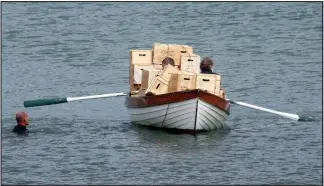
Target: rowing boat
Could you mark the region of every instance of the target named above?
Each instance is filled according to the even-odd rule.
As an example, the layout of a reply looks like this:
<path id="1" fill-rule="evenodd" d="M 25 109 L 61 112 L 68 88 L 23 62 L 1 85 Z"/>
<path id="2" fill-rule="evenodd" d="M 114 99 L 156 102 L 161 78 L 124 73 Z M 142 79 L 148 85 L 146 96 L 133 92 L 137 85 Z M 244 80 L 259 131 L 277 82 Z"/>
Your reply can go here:
<path id="1" fill-rule="evenodd" d="M 126 106 L 128 109 L 130 117 L 132 122 L 142 125 L 164 128 L 185 130 L 194 131 L 206 131 L 224 128 L 226 120 L 230 114 L 230 104 L 227 100 L 215 95 L 198 89 L 190 90 L 150 96 L 133 96 L 129 94 L 126 99 Z"/>

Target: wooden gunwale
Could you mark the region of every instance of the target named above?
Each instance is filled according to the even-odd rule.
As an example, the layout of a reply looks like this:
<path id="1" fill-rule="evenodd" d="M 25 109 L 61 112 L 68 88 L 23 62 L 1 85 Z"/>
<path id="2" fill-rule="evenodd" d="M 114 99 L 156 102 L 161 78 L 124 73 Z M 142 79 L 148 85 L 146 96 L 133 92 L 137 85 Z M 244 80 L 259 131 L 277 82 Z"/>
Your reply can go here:
<path id="1" fill-rule="evenodd" d="M 152 96 L 137 97 L 128 95 L 126 99 L 126 107 L 129 108 L 141 108 L 154 106 L 163 105 L 167 104 L 180 102 L 188 100 L 197 98 L 218 108 L 224 111 L 229 115 L 230 113 L 230 105 L 229 101 L 215 95 L 196 89 L 192 90 L 182 91 Z"/>

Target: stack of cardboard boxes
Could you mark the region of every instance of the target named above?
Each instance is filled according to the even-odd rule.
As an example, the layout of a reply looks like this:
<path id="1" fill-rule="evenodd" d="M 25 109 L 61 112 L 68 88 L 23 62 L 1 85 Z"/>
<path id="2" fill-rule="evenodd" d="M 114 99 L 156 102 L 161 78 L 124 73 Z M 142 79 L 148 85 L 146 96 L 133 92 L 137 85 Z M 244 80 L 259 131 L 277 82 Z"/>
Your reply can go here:
<path id="1" fill-rule="evenodd" d="M 187 45 L 163 44 L 157 43 L 153 45 L 153 50 L 132 50 L 130 53 L 130 88 L 131 92 L 137 92 L 139 96 L 144 96 L 145 94 L 152 93 L 156 95 L 192 89 L 199 89 L 224 98 L 224 92 L 221 88 L 221 76 L 216 74 L 200 74 L 200 56 L 193 53 L 193 48 Z M 175 66 L 169 65 L 165 66 L 162 70 L 162 60 L 166 57 L 174 58 Z"/>

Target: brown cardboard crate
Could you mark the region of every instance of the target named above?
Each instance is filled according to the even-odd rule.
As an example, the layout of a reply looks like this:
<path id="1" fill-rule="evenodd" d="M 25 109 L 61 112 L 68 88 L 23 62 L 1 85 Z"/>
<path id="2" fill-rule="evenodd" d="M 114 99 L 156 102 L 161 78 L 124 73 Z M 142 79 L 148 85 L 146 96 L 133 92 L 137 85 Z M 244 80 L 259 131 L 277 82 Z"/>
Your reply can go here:
<path id="1" fill-rule="evenodd" d="M 220 87 L 220 82 L 221 76 L 216 74 L 199 74 L 197 75 L 196 88 L 198 89 L 205 90 L 213 94 L 215 93 L 215 88 L 217 93 L 218 92 L 219 92 Z M 219 85 L 219 86 L 215 86 L 218 85 Z"/>
<path id="2" fill-rule="evenodd" d="M 147 70 L 143 70 L 142 73 L 142 84 L 141 88 L 143 89 L 147 89 L 149 87 L 150 81 L 151 83 L 153 79 L 157 76 L 158 76 L 159 73 L 162 72 L 161 70 L 151 69 Z"/>
<path id="3" fill-rule="evenodd" d="M 169 44 L 154 43 L 153 48 L 153 63 L 156 64 L 162 64 L 163 59 L 167 57 L 170 57 L 174 59 L 175 65 L 179 66 L 181 62 L 181 54 L 190 53 L 190 54 L 193 53 L 193 49 L 192 47 L 187 45 Z"/>
<path id="4" fill-rule="evenodd" d="M 196 75 L 196 73 L 189 72 L 180 70 L 181 75 L 182 74 L 191 75 Z"/>
<path id="5" fill-rule="evenodd" d="M 220 92 L 221 90 L 221 81 L 220 80 L 216 78 L 215 87 L 215 92 Z"/>
<path id="6" fill-rule="evenodd" d="M 178 81 L 177 90 L 179 91 L 195 89 L 196 87 L 196 75 L 180 74 L 178 74 Z"/>
<path id="7" fill-rule="evenodd" d="M 201 77 L 211 77 L 215 78 L 215 80 L 221 81 L 221 75 L 217 74 L 210 74 L 198 73 L 200 74 L 196 74 L 199 75 Z"/>
<path id="8" fill-rule="evenodd" d="M 189 75 L 187 74 L 171 74 L 171 76 L 169 80 L 169 93 L 172 92 L 187 90 L 194 89 L 196 88 L 196 75 L 194 74 Z"/>
<path id="9" fill-rule="evenodd" d="M 131 50 L 130 53 L 130 60 L 131 64 L 142 66 L 152 65 L 153 55 L 153 51 L 151 50 Z"/>
<path id="10" fill-rule="evenodd" d="M 178 90 L 178 83 L 179 79 L 178 81 L 179 76 L 178 75 L 180 74 L 171 74 L 169 82 L 168 93 L 177 92 Z"/>
<path id="11" fill-rule="evenodd" d="M 181 55 L 181 61 L 180 68 L 181 66 L 181 71 L 185 71 L 195 73 L 200 73 L 200 59 L 201 59 L 199 55 L 195 54 L 190 54 L 189 53 Z"/>
<path id="12" fill-rule="evenodd" d="M 162 70 L 163 69 L 162 65 L 158 64 L 153 64 L 154 68 L 154 69 L 158 70 Z"/>
<path id="13" fill-rule="evenodd" d="M 220 97 L 225 99 L 225 94 L 224 90 L 220 89 L 218 92 L 215 90 L 214 94 Z"/>
<path id="14" fill-rule="evenodd" d="M 226 98 L 225 93 L 226 92 L 222 89 L 220 89 L 219 94 L 219 96 L 225 99 Z"/>
<path id="15" fill-rule="evenodd" d="M 140 66 L 132 64 L 130 66 L 130 77 L 129 75 L 130 80 L 129 84 L 141 84 L 142 82 L 142 71 L 145 70 L 153 69 L 153 65 Z"/>
<path id="16" fill-rule="evenodd" d="M 166 80 L 169 81 L 171 76 L 171 74 L 179 74 L 182 72 L 179 69 L 169 64 L 165 66 L 163 70 L 159 75 L 160 76 Z"/>
<path id="17" fill-rule="evenodd" d="M 153 63 L 154 69 L 159 70 L 163 70 L 163 66 L 162 65 L 158 65 L 154 64 Z M 175 67 L 179 70 L 180 70 L 180 66 L 175 65 Z"/>
<path id="18" fill-rule="evenodd" d="M 156 95 L 168 93 L 168 90 L 169 82 L 162 78 L 162 77 L 159 76 L 155 78 L 152 83 L 150 83 L 149 87 L 146 91 L 145 93 L 146 95 L 149 91 L 150 92 Z"/>

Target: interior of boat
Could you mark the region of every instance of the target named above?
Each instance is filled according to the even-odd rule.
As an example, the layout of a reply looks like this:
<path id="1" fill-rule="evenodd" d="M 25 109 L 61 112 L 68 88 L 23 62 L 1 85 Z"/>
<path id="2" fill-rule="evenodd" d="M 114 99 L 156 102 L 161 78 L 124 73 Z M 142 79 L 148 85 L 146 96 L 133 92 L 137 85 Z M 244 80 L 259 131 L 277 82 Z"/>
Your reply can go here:
<path id="1" fill-rule="evenodd" d="M 222 86 L 221 81 L 221 75 L 214 73 L 202 73 L 200 68 L 201 60 L 200 55 L 194 53 L 193 47 L 187 45 L 154 43 L 152 49 L 134 49 L 130 51 L 129 77 L 130 95 L 138 97 L 147 96 L 158 95 L 175 92 L 189 90 L 198 89 L 220 97 L 225 98 L 225 90 Z M 165 63 L 169 60 L 172 62 Z"/>

